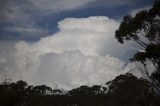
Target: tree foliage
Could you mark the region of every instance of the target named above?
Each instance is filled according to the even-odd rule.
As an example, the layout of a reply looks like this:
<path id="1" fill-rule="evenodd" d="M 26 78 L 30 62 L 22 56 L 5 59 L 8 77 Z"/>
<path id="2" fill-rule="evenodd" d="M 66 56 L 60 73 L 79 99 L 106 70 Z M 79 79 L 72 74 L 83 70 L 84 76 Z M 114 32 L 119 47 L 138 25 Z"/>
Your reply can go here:
<path id="1" fill-rule="evenodd" d="M 160 85 L 159 87 L 160 79 L 157 77 L 160 77 L 160 0 L 156 0 L 153 5 L 153 7 L 148 10 L 144 10 L 139 12 L 133 17 L 129 15 L 125 16 L 122 22 L 119 27 L 119 29 L 115 32 L 115 36 L 119 43 L 124 43 L 124 41 L 135 41 L 143 51 L 142 53 L 142 50 L 136 53 L 131 60 L 134 61 L 139 61 L 144 64 L 144 65 L 146 69 L 145 71 L 147 71 L 146 60 L 148 60 L 152 62 L 156 69 L 154 73 L 150 76 L 148 74 L 149 79 L 157 83 L 156 86 L 157 88 L 158 86 L 157 91 L 159 88 L 159 94 L 160 92 Z"/>
<path id="2" fill-rule="evenodd" d="M 159 96 L 154 95 L 153 91 L 153 87 L 152 87 L 150 82 L 144 79 L 139 79 L 136 77 L 130 74 L 125 74 L 127 75 L 121 75 L 117 77 L 113 80 L 109 82 L 106 83 L 108 87 L 106 87 L 99 85 L 95 85 L 91 87 L 87 86 L 82 86 L 78 88 L 73 89 L 69 91 L 64 94 L 61 90 L 57 89 L 53 89 L 44 85 L 32 86 L 23 81 L 13 82 L 5 82 L 1 84 L 0 85 L 0 106 L 159 106 L 160 102 L 159 100 L 160 98 Z"/>

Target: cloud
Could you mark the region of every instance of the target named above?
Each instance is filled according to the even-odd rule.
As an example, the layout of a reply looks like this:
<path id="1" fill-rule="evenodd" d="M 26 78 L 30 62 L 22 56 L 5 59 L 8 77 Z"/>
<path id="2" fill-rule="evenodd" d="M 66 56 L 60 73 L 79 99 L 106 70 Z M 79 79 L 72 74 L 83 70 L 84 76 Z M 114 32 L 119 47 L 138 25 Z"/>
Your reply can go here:
<path id="1" fill-rule="evenodd" d="M 16 80 L 17 78 L 22 79 L 21 75 L 21 71 L 17 70 L 15 63 L 15 58 L 14 53 L 15 55 L 15 50 L 14 46 L 16 43 L 17 42 L 9 41 L 2 41 L 1 39 L 0 44 L 0 82 L 5 80 L 7 78 L 11 79 Z"/>
<path id="2" fill-rule="evenodd" d="M 103 5 L 104 5 L 108 7 L 122 6 L 127 5 L 134 4 L 139 2 L 143 0 L 133 0 L 135 1 L 131 0 L 97 0 L 95 4 L 100 5 L 98 4 Z"/>
<path id="3" fill-rule="evenodd" d="M 69 10 L 73 10 L 87 7 L 99 5 L 104 5 L 108 7 L 112 7 L 117 6 L 126 5 L 141 1 L 142 0 L 133 0 L 135 1 L 129 0 L 111 0 L 113 1 L 109 0 L 78 0 L 80 1 L 76 0 L 44 0 L 46 1 L 42 0 L 34 1 L 36 0 L 30 0 L 33 4 L 39 8 L 40 8 L 44 10 L 52 10 L 52 12 L 57 12 Z"/>
<path id="4" fill-rule="evenodd" d="M 14 80 L 18 80 L 21 79 L 26 81 L 32 84 L 44 84 L 48 85 L 52 87 L 61 87 L 65 89 L 69 89 L 77 87 L 83 85 L 103 84 L 108 81 L 113 79 L 115 77 L 120 74 L 125 73 L 135 68 L 137 66 L 130 67 L 123 61 L 116 57 L 126 54 L 129 49 L 129 52 L 131 47 L 129 44 L 122 46 L 115 40 L 114 35 L 115 30 L 119 27 L 119 22 L 104 16 L 93 16 L 95 17 L 81 18 L 67 18 L 58 22 L 59 32 L 47 37 L 41 38 L 41 40 L 37 42 L 31 43 L 23 41 L 16 43 L 14 47 L 14 51 L 9 56 L 13 58 L 7 58 L 7 56 L 2 56 L 6 59 L 2 59 L 1 64 L 1 69 L 4 71 L 1 71 L 0 78 L 2 81 L 6 78 L 10 78 Z"/>
<path id="5" fill-rule="evenodd" d="M 82 52 L 76 51 L 68 51 L 61 54 L 50 53 L 42 56 L 41 55 L 39 67 L 37 73 L 34 78 L 35 78 L 35 82 L 40 83 L 54 83 L 63 85 L 71 89 L 82 85 L 88 85 L 90 86 L 94 84 L 104 84 L 105 82 L 110 80 L 121 73 L 126 73 L 122 69 L 124 65 L 124 62 L 116 58 L 106 55 L 105 57 L 97 56 L 86 56 L 81 53 Z"/>
<path id="6" fill-rule="evenodd" d="M 82 7 L 86 5 L 91 2 L 93 2 L 96 0 L 79 0 L 81 1 L 73 0 L 39 0 L 37 1 L 33 0 L 20 0 L 22 1 L 16 0 L 12 1 L 8 0 L 5 0 L 5 3 L 4 1 L 0 1 L 0 6 L 2 7 L 0 11 L 1 15 L 0 16 L 0 21 L 7 22 L 11 22 L 15 24 L 28 24 L 26 23 L 34 24 L 34 23 L 33 19 L 36 18 L 36 20 L 41 17 L 46 16 L 48 14 L 53 13 L 51 14 L 63 11 L 77 9 Z"/>
<path id="7" fill-rule="evenodd" d="M 94 55 L 104 55 L 107 53 L 112 54 L 112 56 L 116 56 L 121 55 L 121 53 L 117 53 L 118 50 L 124 52 L 122 51 L 126 52 L 126 50 L 123 50 L 121 49 L 128 45 L 124 45 L 124 47 L 118 43 L 117 42 L 114 37 L 114 33 L 117 28 L 118 28 L 119 24 L 120 23 L 116 21 L 103 16 L 98 16 L 100 17 L 79 18 L 81 19 L 75 18 L 67 18 L 63 20 L 58 23 L 59 30 L 60 31 L 55 34 L 54 35 L 43 38 L 37 43 L 36 43 L 31 46 L 33 47 L 27 48 L 33 52 L 34 51 L 38 51 L 42 53 L 48 53 L 52 52 L 57 53 L 61 53 L 65 51 L 71 51 L 78 50 L 84 54 L 93 56 Z M 21 43 L 19 43 L 18 42 L 17 47 L 21 46 Z"/>
<path id="8" fill-rule="evenodd" d="M 33 25 L 35 20 L 42 18 L 48 15 L 49 14 L 53 14 L 64 11 L 73 10 L 79 9 L 91 6 L 101 5 L 112 6 L 122 5 L 131 4 L 133 3 L 133 1 L 129 0 L 111 0 L 113 1 L 107 0 L 44 0 L 24 0 L 18 1 L 20 0 L 15 0 L 9 1 L 11 0 L 5 0 L 5 3 L 3 0 L 1 1 L 0 2 L 1 9 L 0 11 L 1 15 L 0 16 L 0 21 L 3 22 L 11 22 L 14 24 L 19 24 Z M 139 1 L 140 0 L 135 0 L 134 2 L 137 1 Z"/>
<path id="9" fill-rule="evenodd" d="M 1 48 L 4 53 L 0 52 L 0 70 L 0 79 L 2 82 L 5 78 L 9 78 L 13 80 L 24 80 L 32 84 L 45 84 L 54 88 L 63 88 L 68 90 L 77 87 L 81 85 L 85 85 L 104 84 L 119 75 L 133 70 L 138 70 L 137 66 L 133 63 L 126 64 L 126 63 L 117 57 L 123 57 L 123 55 L 126 55 L 127 51 L 132 51 L 132 46 L 130 46 L 131 43 L 122 46 L 115 40 L 114 35 L 115 30 L 119 27 L 119 22 L 104 16 L 93 16 L 95 17 L 81 18 L 67 18 L 58 22 L 59 32 L 47 37 L 41 38 L 41 40 L 37 42 L 32 42 L 20 41 L 16 43 L 6 42 L 1 43 Z"/>
<path id="10" fill-rule="evenodd" d="M 33 39 L 33 38 L 38 40 L 42 37 L 47 36 L 47 33 L 40 34 L 39 31 L 28 30 L 31 29 L 42 30 L 42 29 L 46 31 L 51 28 L 47 28 L 49 27 L 55 27 L 53 26 L 47 25 L 47 22 L 51 19 L 45 20 L 47 18 L 45 17 L 58 16 L 58 18 L 62 18 L 59 16 L 58 15 L 64 12 L 71 11 L 69 12 L 73 11 L 86 8 L 95 7 L 100 5 L 101 6 L 103 5 L 107 7 L 113 7 L 117 6 L 128 5 L 140 0 L 133 0 L 135 1 L 127 0 L 1 0 L 0 3 L 0 8 L 1 6 L 0 13 L 0 32 L 1 34 L 0 39 L 7 40 L 20 40 L 18 39 L 23 40 Z M 21 32 L 23 28 L 24 33 L 19 32 L 20 27 L 22 27 L 21 30 Z M 9 31 L 4 28 L 9 27 L 10 27 L 10 30 Z M 48 30 L 50 31 L 50 33 L 54 31 L 52 30 Z M 16 26 L 19 29 L 15 30 Z M 14 29 L 14 32 L 10 32 L 13 31 Z"/>
<path id="11" fill-rule="evenodd" d="M 42 9 L 47 10 L 52 10 L 53 12 L 57 12 L 69 10 L 76 9 L 80 8 L 88 4 L 89 3 L 97 1 L 95 0 L 79 0 L 81 1 L 73 0 L 44 0 L 46 1 L 42 0 L 37 1 L 33 0 L 30 0 L 34 5 Z"/>
<path id="12" fill-rule="evenodd" d="M 37 33 L 42 33 L 46 32 L 46 30 L 38 28 L 36 29 L 37 28 L 33 28 L 19 27 L 5 27 L 4 30 L 12 32 L 17 32 L 24 33 L 28 32 Z"/>
<path id="13" fill-rule="evenodd" d="M 1 41 L 2 39 L 5 40 L 16 40 L 14 41 L 21 40 L 29 40 L 27 41 L 32 40 L 36 40 L 40 39 L 40 38 L 48 35 L 49 31 L 47 29 L 36 27 L 38 28 L 34 27 L 20 27 L 13 26 L 9 27 L 2 27 L 0 30 L 1 31 L 5 33 L 0 36 Z"/>

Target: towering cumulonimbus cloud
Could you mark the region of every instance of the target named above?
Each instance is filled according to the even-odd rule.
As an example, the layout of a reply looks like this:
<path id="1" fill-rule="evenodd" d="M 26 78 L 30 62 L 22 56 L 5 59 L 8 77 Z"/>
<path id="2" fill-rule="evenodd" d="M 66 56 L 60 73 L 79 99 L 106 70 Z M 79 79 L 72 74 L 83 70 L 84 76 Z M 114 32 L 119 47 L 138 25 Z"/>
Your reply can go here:
<path id="1" fill-rule="evenodd" d="M 8 67 L 12 72 L 16 72 L 19 76 L 12 78 L 17 80 L 22 79 L 27 81 L 33 84 L 44 84 L 48 85 L 52 87 L 58 87 L 68 89 L 74 88 L 85 84 L 89 85 L 98 84 L 103 84 L 108 81 L 111 80 L 118 75 L 129 71 L 131 67 L 125 67 L 125 62 L 116 57 L 120 56 L 125 55 L 126 51 L 130 49 L 129 45 L 122 46 L 118 44 L 114 37 L 114 31 L 119 27 L 119 22 L 104 16 L 93 16 L 95 17 L 81 18 L 67 18 L 59 22 L 58 25 L 59 31 L 56 33 L 50 36 L 42 38 L 40 41 L 34 43 L 30 43 L 23 41 L 21 41 L 15 44 L 15 51 L 12 55 L 14 62 L 15 63 Z M 2 62 L 7 63 L 4 58 Z M 0 77 L 2 79 L 5 77 Z"/>

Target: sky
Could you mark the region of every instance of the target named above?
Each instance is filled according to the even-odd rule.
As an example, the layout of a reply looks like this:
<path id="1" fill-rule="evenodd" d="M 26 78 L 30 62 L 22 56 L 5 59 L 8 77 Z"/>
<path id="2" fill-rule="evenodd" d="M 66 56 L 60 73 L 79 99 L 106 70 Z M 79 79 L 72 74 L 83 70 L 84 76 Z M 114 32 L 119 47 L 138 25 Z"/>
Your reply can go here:
<path id="1" fill-rule="evenodd" d="M 113 79 L 119 75 L 127 72 L 140 70 L 143 67 L 139 64 L 129 62 L 129 58 L 131 58 L 136 51 L 140 49 L 139 47 L 132 42 L 128 42 L 122 45 L 118 43 L 114 36 L 115 32 L 118 28 L 124 16 L 128 14 L 134 16 L 138 11 L 151 8 L 154 0 L 0 0 L 0 74 L 0 81 L 2 82 L 6 79 L 10 79 L 14 81 L 19 80 L 24 80 L 31 84 L 45 84 L 51 87 L 56 88 L 71 89 L 83 85 L 104 84 L 104 83 Z"/>

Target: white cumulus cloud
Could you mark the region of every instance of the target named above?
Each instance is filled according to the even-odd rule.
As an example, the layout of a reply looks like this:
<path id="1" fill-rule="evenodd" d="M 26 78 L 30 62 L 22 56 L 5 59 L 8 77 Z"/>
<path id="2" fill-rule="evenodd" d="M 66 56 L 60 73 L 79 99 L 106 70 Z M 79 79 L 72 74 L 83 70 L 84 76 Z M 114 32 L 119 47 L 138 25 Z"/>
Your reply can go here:
<path id="1" fill-rule="evenodd" d="M 34 43 L 30 43 L 23 41 L 16 43 L 15 48 L 16 51 L 12 54 L 14 59 L 14 63 L 7 67 L 9 71 L 7 72 L 15 72 L 11 70 L 16 70 L 17 77 L 12 79 L 22 79 L 27 81 L 33 84 L 45 84 L 54 87 L 58 86 L 66 89 L 70 89 L 85 84 L 89 85 L 98 84 L 103 84 L 108 81 L 113 79 L 117 75 L 127 72 L 132 69 L 129 67 L 125 67 L 125 62 L 116 57 L 120 56 L 125 55 L 126 51 L 131 47 L 127 45 L 122 46 L 118 44 L 114 37 L 114 33 L 120 23 L 116 21 L 107 17 L 101 16 L 93 16 L 95 17 L 81 18 L 67 18 L 63 20 L 58 23 L 59 31 L 56 33 L 50 36 L 42 38 L 40 41 Z M 8 62 L 4 58 L 1 62 L 4 64 Z M 1 79 L 6 78 L 1 76 Z"/>

